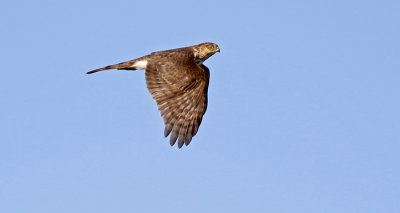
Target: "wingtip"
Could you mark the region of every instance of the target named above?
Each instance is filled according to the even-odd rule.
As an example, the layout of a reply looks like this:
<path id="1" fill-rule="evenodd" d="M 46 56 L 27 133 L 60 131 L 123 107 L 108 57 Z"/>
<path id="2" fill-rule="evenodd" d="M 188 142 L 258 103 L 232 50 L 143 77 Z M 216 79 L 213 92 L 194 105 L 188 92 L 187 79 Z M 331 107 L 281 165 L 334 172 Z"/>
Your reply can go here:
<path id="1" fill-rule="evenodd" d="M 175 144 L 178 137 L 178 134 L 176 132 L 172 131 L 172 133 L 170 137 L 170 145 L 173 146 Z"/>
<path id="2" fill-rule="evenodd" d="M 164 137 L 166 137 L 171 133 L 172 129 L 172 125 L 166 125 L 164 131 Z"/>
<path id="3" fill-rule="evenodd" d="M 184 138 L 181 136 L 179 136 L 178 143 L 178 148 L 180 149 L 184 144 Z"/>

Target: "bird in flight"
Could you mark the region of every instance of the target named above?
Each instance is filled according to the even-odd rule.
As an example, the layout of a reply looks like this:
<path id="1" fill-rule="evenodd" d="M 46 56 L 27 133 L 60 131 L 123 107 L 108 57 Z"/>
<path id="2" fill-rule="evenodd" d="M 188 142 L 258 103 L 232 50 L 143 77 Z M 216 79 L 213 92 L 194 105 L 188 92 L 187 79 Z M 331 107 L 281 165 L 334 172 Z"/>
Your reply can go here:
<path id="1" fill-rule="evenodd" d="M 198 45 L 168 50 L 155 52 L 139 58 L 93 70 L 86 74 L 91 74 L 100 71 L 113 69 L 122 70 L 137 70 L 144 69 L 147 87 L 150 93 L 157 104 L 165 125 L 164 136 L 170 135 L 170 145 L 173 146 L 178 140 L 178 147 L 181 148 L 183 144 L 188 145 L 197 132 L 207 108 L 207 97 L 209 81 L 209 69 L 202 63 L 208 58 L 220 50 L 217 44 L 211 43 L 203 43 Z"/>

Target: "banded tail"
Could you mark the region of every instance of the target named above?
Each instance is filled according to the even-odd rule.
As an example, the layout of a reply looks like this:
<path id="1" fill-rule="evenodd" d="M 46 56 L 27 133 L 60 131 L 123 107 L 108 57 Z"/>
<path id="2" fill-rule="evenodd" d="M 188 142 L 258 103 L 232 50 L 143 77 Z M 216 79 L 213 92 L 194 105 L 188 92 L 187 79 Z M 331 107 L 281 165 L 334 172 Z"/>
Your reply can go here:
<path id="1" fill-rule="evenodd" d="M 146 56 L 140 58 L 124 62 L 113 65 L 111 65 L 101 68 L 90 71 L 85 74 L 90 74 L 101 71 L 106 70 L 114 69 L 123 70 L 133 70 L 146 69 L 147 64 L 147 60 Z"/>

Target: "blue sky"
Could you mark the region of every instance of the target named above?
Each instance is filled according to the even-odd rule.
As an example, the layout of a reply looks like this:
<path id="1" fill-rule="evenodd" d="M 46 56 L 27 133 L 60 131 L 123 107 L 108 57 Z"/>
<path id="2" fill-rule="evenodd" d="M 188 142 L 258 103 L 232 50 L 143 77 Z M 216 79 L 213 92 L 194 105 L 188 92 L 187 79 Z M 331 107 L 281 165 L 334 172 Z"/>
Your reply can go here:
<path id="1" fill-rule="evenodd" d="M 2 3 L 0 18 L 1 29 L 0 130 L 0 212 L 14 213 L 19 212 L 241 212 L 315 213 L 324 212 L 400 212 L 400 113 L 399 86 L 400 26 L 400 1 L 144 1 L 50 1 L 8 1 Z M 204 62 L 211 70 L 208 109 L 198 133 L 188 147 L 171 147 L 163 135 L 163 123 L 156 106 L 145 86 L 144 72 L 112 71 L 86 75 L 89 70 L 139 57 L 154 51 L 193 45 L 206 41 L 218 43 L 222 51 Z"/>

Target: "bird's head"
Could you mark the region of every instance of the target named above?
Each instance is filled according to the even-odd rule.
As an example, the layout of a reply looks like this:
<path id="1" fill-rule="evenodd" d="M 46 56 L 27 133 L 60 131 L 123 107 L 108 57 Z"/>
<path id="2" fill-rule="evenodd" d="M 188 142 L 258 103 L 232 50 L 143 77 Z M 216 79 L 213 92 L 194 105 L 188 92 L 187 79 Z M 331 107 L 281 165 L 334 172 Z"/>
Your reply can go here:
<path id="1" fill-rule="evenodd" d="M 206 42 L 208 43 L 204 43 L 194 46 L 195 51 L 196 61 L 199 64 L 201 64 L 207 59 L 217 52 L 220 52 L 220 50 L 217 44 Z"/>

